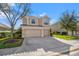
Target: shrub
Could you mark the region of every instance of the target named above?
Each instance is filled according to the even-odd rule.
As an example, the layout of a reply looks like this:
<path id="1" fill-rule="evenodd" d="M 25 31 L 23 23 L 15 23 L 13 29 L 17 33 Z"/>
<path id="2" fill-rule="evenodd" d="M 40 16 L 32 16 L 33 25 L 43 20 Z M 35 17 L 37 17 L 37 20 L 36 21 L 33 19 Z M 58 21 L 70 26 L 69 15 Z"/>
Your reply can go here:
<path id="1" fill-rule="evenodd" d="M 0 38 L 4 38 L 6 36 L 5 33 L 0 33 Z"/>
<path id="2" fill-rule="evenodd" d="M 60 33 L 63 35 L 67 35 L 69 33 L 65 32 Z"/>
<path id="3" fill-rule="evenodd" d="M 59 35 L 61 33 L 59 32 L 53 32 L 53 34 Z"/>
<path id="4" fill-rule="evenodd" d="M 17 39 L 22 39 L 22 32 L 20 27 L 14 34 L 14 38 Z"/>
<path id="5" fill-rule="evenodd" d="M 9 37 L 10 37 L 10 32 L 0 32 L 0 38 Z"/>
<path id="6" fill-rule="evenodd" d="M 0 43 L 0 49 L 6 48 L 10 48 L 17 47 L 22 45 L 23 39 L 19 40 L 21 39 L 12 40 L 8 39 L 10 40 L 4 40 L 4 41 Z M 5 44 L 5 42 L 6 42 L 6 43 Z"/>
<path id="7" fill-rule="evenodd" d="M 1 43 L 0 44 L 0 48 L 5 48 L 5 45 Z"/>

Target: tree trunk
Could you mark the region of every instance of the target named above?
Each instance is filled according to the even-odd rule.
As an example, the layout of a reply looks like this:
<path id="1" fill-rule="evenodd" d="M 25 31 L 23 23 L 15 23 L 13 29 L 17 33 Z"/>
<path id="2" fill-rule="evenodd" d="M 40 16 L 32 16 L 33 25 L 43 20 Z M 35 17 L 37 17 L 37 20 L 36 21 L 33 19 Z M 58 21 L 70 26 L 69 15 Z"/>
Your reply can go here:
<path id="1" fill-rule="evenodd" d="M 75 32 L 75 35 L 77 35 L 77 29 Z"/>
<path id="2" fill-rule="evenodd" d="M 68 29 L 67 31 L 67 36 L 68 34 Z"/>
<path id="3" fill-rule="evenodd" d="M 73 37 L 74 32 L 72 29 L 72 35 Z"/>
<path id="4" fill-rule="evenodd" d="M 14 39 L 14 27 L 12 27 L 11 30 L 11 39 Z"/>

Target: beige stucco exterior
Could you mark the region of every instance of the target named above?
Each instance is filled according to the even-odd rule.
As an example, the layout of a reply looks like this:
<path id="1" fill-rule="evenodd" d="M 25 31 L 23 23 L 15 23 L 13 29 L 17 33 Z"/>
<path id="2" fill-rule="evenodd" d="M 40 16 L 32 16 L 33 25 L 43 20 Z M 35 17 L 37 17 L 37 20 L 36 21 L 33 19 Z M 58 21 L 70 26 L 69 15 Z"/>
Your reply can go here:
<path id="1" fill-rule="evenodd" d="M 33 16 L 25 16 L 23 19 L 22 32 L 22 37 L 43 37 L 51 35 L 50 34 L 50 30 L 49 21 L 48 24 L 44 24 L 44 21 L 49 20 L 47 16 L 41 17 L 40 18 Z M 32 24 L 32 20 L 34 19 L 35 20 L 35 24 Z"/>

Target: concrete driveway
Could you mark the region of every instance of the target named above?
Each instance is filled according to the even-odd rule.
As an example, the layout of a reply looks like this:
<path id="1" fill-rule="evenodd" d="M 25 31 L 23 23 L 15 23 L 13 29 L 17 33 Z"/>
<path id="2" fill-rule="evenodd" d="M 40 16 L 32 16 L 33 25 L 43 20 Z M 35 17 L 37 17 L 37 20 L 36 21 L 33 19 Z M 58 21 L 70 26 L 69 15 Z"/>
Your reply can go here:
<path id="1" fill-rule="evenodd" d="M 44 37 L 46 38 L 25 38 L 23 43 L 21 47 L 11 48 L 4 49 L 0 49 L 0 55 L 8 55 L 18 53 L 26 52 L 27 54 L 25 55 L 30 55 L 29 52 L 33 52 L 31 53 L 32 55 L 34 50 L 35 51 L 38 53 L 38 49 L 39 51 L 42 50 L 40 51 L 45 53 L 52 52 L 61 52 L 67 50 L 69 50 L 71 46 L 71 45 L 61 42 L 53 38 L 49 37 Z M 41 55 L 43 55 L 42 53 Z"/>

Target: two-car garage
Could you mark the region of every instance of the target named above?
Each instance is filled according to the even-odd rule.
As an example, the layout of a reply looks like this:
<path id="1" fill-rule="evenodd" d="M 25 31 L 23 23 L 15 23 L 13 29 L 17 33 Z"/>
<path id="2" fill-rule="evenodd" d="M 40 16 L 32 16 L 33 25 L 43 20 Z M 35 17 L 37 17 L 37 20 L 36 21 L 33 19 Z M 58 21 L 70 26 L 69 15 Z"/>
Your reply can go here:
<path id="1" fill-rule="evenodd" d="M 50 30 L 49 32 L 50 29 L 49 28 L 39 27 L 30 27 L 26 26 L 25 28 L 23 25 L 22 30 L 22 37 L 40 37 L 49 36 L 50 34 Z"/>

